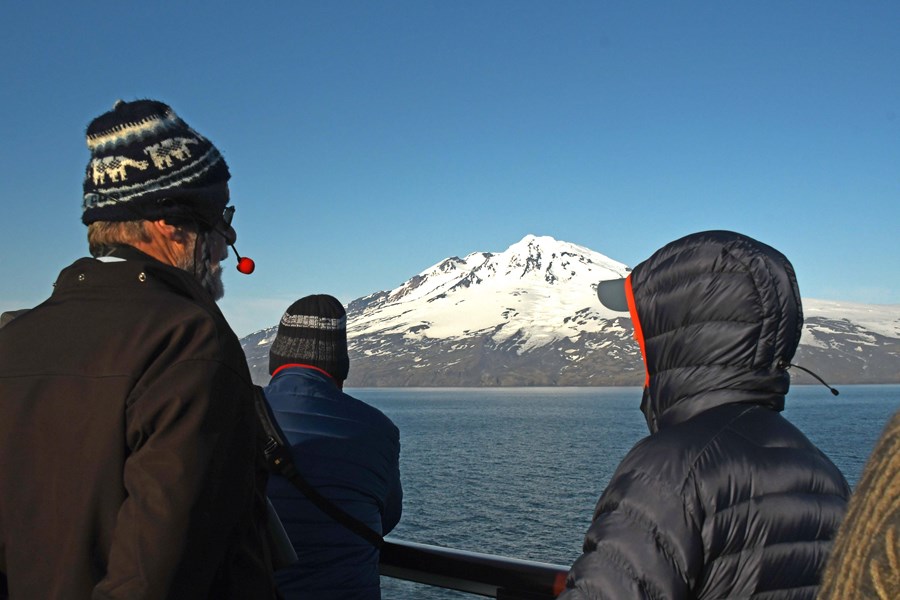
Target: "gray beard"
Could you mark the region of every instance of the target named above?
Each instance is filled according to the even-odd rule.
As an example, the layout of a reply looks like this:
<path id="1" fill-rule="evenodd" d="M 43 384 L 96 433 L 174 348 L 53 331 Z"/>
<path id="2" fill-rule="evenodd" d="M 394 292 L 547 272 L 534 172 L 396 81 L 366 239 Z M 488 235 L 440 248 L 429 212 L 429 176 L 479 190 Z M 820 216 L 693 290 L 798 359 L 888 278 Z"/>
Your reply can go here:
<path id="1" fill-rule="evenodd" d="M 176 266 L 194 275 L 200 284 L 210 295 L 214 301 L 220 300 L 224 295 L 224 284 L 222 280 L 222 272 L 220 263 L 213 264 L 208 239 L 209 233 L 198 233 L 194 239 L 194 244 L 182 257 Z"/>

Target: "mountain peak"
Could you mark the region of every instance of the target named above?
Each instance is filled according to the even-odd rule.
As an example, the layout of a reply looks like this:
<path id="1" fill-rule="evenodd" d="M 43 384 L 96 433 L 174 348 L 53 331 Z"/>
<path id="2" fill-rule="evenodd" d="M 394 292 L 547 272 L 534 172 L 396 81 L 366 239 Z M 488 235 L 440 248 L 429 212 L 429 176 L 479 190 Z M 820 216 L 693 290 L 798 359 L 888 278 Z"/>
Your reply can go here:
<path id="1" fill-rule="evenodd" d="M 421 272 L 385 295 L 363 305 L 348 318 L 353 322 L 353 336 L 399 334 L 408 339 L 463 339 L 475 332 L 490 332 L 490 338 L 497 344 L 515 337 L 523 349 L 535 345 L 542 346 L 562 337 L 574 336 L 603 326 L 599 319 L 612 319 L 621 316 L 604 309 L 595 296 L 596 282 L 622 276 L 627 272 L 625 265 L 586 248 L 550 237 L 529 234 L 500 253 L 475 252 L 462 259 L 455 257 L 448 258 Z M 572 318 L 577 314 L 584 318 Z"/>
<path id="2" fill-rule="evenodd" d="M 644 370 L 628 316 L 604 309 L 596 297 L 596 282 L 627 275 L 625 265 L 582 246 L 531 233 L 499 253 L 481 252 L 447 258 L 415 275 L 394 290 L 377 292 L 355 300 L 348 307 L 348 344 L 352 359 L 351 385 L 411 386 L 416 385 L 641 385 Z M 804 300 L 806 318 L 797 360 L 828 376 L 829 381 L 898 382 L 897 355 L 900 330 L 900 307 L 882 307 Z M 241 341 L 256 382 L 263 383 L 268 379 L 268 352 L 276 327 L 255 333 Z"/>

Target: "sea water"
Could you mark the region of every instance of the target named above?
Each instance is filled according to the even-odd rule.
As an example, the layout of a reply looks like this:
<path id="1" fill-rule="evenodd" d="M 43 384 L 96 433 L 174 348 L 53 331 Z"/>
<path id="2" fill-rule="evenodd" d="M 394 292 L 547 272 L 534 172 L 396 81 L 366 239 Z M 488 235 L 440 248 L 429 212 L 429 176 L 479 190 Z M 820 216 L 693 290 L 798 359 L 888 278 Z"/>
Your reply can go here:
<path id="1" fill-rule="evenodd" d="M 403 540 L 569 566 L 579 556 L 582 540 L 596 502 L 620 460 L 634 444 L 648 433 L 640 408 L 640 388 L 467 388 L 413 389 L 359 388 L 345 391 L 383 410 L 401 430 L 401 474 L 404 490 L 403 519 L 389 536 Z M 833 460 L 853 486 L 888 418 L 900 407 L 900 385 L 841 386 L 841 394 L 835 397 L 823 386 L 792 386 L 784 414 Z M 471 599 L 475 596 L 382 577 L 383 600 L 416 600 Z"/>

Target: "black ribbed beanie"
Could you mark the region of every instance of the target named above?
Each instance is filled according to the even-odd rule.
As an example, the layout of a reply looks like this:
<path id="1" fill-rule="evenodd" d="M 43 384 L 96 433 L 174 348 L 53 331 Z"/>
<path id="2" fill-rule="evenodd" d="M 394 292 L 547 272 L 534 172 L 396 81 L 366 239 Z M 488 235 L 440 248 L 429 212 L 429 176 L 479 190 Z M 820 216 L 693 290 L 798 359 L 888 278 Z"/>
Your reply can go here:
<path id="1" fill-rule="evenodd" d="M 298 300 L 289 307 L 282 317 L 278 327 L 278 332 L 270 350 L 269 365 L 270 375 L 280 367 L 287 364 L 303 364 L 317 367 L 325 371 L 338 381 L 342 382 L 346 379 L 349 371 L 349 362 L 346 333 L 346 312 L 340 302 L 334 297 L 327 295 L 311 295 Z"/>

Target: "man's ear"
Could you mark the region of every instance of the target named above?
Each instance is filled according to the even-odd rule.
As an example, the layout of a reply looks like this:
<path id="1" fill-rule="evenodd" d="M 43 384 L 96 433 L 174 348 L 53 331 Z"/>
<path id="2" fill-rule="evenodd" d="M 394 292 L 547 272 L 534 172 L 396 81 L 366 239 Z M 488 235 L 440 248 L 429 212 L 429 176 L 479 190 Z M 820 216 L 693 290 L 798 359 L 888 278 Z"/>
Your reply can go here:
<path id="1" fill-rule="evenodd" d="M 162 219 L 148 222 L 147 225 L 151 237 L 177 243 L 181 245 L 185 245 L 189 242 L 190 238 L 189 232 L 183 228 L 173 225 Z"/>

